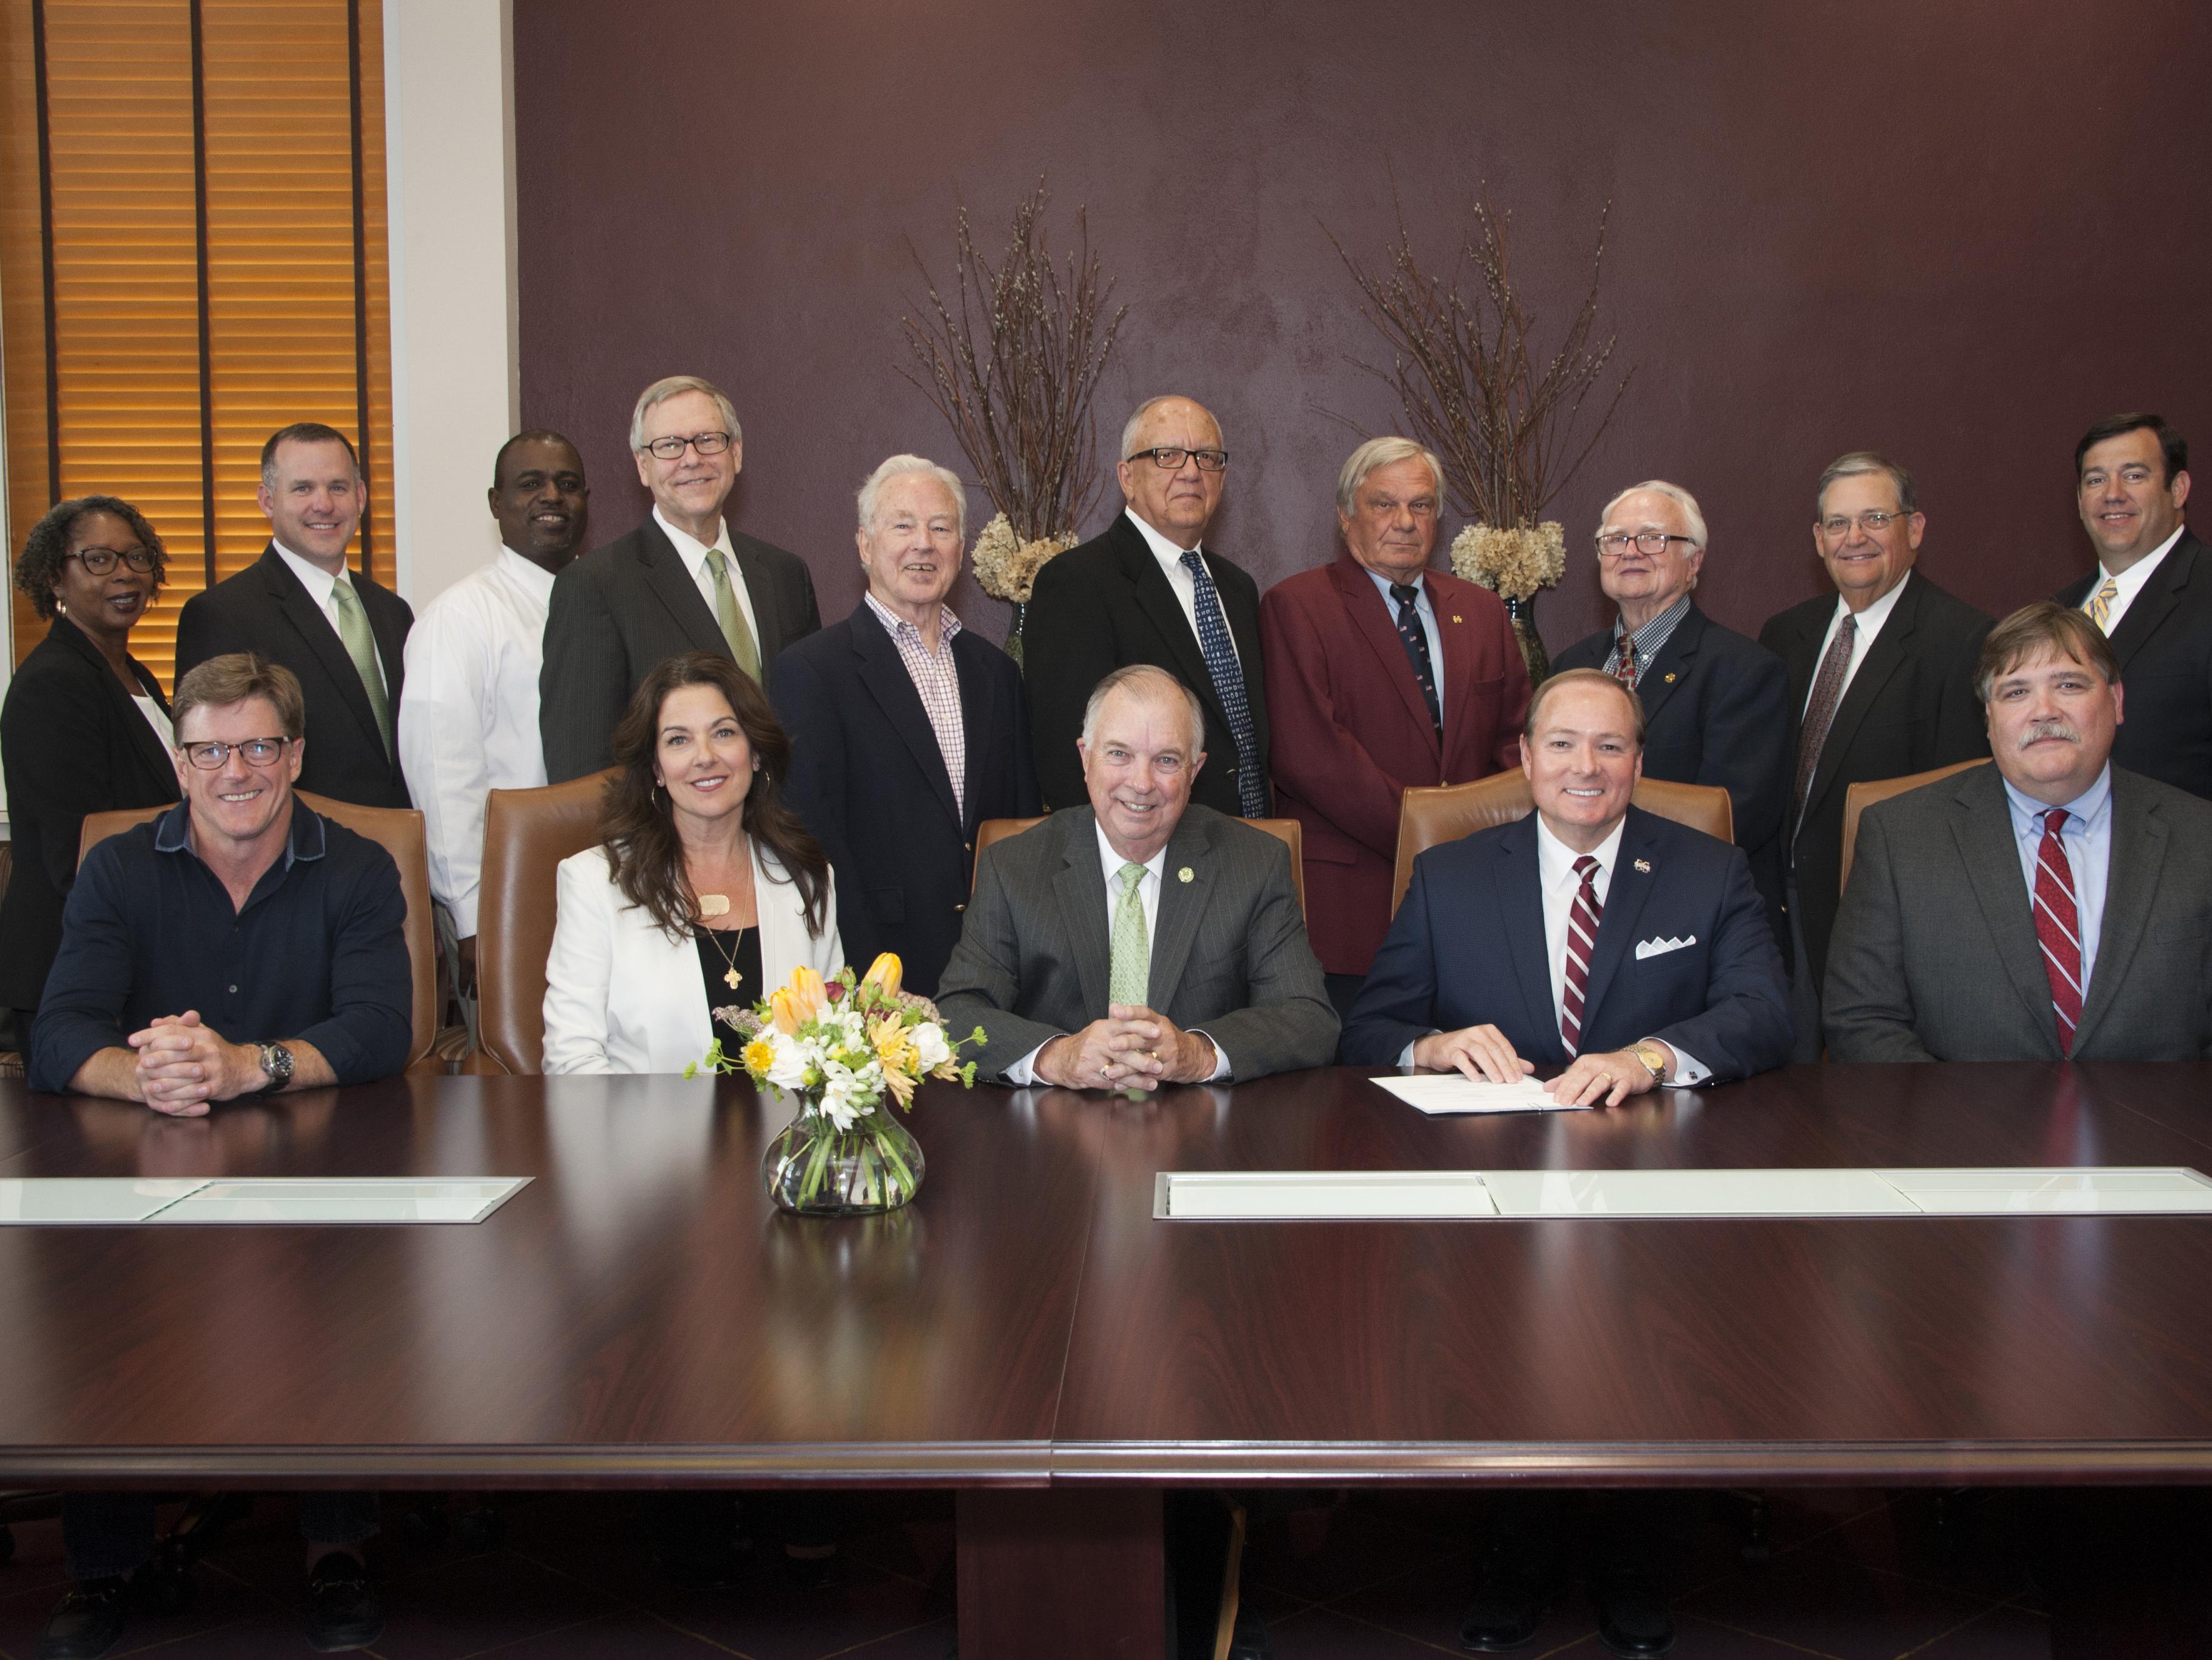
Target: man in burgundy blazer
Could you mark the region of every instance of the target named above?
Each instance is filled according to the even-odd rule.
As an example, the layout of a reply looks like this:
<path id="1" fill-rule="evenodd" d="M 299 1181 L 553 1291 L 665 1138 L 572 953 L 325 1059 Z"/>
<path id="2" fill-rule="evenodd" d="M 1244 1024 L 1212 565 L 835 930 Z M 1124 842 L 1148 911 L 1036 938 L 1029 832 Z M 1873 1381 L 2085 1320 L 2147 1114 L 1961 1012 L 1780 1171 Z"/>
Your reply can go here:
<path id="1" fill-rule="evenodd" d="M 1401 437 L 1372 439 L 1355 451 L 1340 472 L 1336 502 L 1346 554 L 1279 583 L 1262 598 L 1261 618 L 1278 810 L 1302 822 L 1309 932 L 1340 1014 L 1348 1012 L 1388 928 L 1401 792 L 1407 787 L 1467 782 L 1519 764 L 1519 733 L 1532 690 L 1503 604 L 1492 593 L 1426 565 L 1437 538 L 1443 489 L 1442 467 L 1431 453 Z"/>

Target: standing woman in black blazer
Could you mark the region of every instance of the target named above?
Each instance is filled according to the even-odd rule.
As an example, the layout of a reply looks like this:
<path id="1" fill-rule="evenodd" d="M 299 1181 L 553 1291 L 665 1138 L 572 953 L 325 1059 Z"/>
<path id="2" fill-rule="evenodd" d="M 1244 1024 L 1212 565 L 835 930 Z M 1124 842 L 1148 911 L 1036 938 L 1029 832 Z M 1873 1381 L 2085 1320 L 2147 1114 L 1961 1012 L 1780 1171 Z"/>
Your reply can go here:
<path id="1" fill-rule="evenodd" d="M 0 1007 L 15 1011 L 17 1044 L 27 1047 L 30 1024 L 60 940 L 64 903 L 74 881 L 82 820 L 93 812 L 165 805 L 179 800 L 169 706 L 155 676 L 128 654 L 129 636 L 164 579 L 164 550 L 156 532 L 134 508 L 114 496 L 94 496 L 62 502 L 33 526 L 15 567 L 14 580 L 50 629 L 15 672 L 0 713 L 0 759 L 12 832 L 14 870 L 0 907 Z"/>

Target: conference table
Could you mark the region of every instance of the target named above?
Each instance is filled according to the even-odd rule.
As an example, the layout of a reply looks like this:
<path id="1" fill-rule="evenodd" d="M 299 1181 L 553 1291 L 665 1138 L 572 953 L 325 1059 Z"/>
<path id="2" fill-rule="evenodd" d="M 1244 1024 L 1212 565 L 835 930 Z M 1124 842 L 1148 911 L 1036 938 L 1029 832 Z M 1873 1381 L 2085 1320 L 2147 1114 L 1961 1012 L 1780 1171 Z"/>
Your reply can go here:
<path id="1" fill-rule="evenodd" d="M 1206 1222 L 1156 1218 L 1161 1172 L 1647 1171 L 2094 1165 L 2212 1169 L 2212 1066 L 2028 1065 L 1796 1067 L 1708 1091 L 1656 1092 L 1611 1110 L 1429 1118 L 1346 1068 L 1132 1100 L 1060 1091 L 925 1085 L 910 1122 L 929 1162 L 921 1197 L 889 1217 L 828 1221 L 779 1215 L 763 1197 L 757 1164 L 788 1110 L 740 1079 L 429 1078 L 228 1105 L 198 1121 L 0 1085 L 0 1177 L 531 1177 L 484 1220 L 465 1225 L 0 1226 L 0 1486 L 189 1488 L 913 1486 L 957 1489 L 959 1634 L 963 1660 L 1029 1652 L 1161 1654 L 1164 1489 L 1274 1486 L 2200 1483 L 2212 1476 L 2212 1216 L 2130 1214 Z"/>

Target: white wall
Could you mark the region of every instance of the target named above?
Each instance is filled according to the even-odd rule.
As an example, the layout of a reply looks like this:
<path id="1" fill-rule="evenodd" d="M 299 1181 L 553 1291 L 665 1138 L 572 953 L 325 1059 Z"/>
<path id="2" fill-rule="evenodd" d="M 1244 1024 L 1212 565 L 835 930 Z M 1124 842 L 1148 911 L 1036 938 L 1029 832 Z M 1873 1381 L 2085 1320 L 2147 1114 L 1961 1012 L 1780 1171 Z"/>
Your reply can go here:
<path id="1" fill-rule="evenodd" d="M 385 67 L 392 380 L 395 587 L 416 607 L 496 554 L 499 537 L 484 501 L 496 450 L 520 424 L 510 0 L 384 0 Z"/>

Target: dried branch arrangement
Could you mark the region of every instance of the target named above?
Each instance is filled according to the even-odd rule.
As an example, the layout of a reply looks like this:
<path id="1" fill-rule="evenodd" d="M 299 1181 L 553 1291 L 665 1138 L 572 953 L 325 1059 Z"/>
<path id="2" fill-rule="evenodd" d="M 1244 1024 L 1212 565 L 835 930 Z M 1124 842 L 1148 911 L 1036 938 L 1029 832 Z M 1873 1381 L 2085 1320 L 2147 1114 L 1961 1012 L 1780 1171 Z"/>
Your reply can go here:
<path id="1" fill-rule="evenodd" d="M 1102 485 L 1095 463 L 1094 394 L 1127 312 L 1126 306 L 1108 313 L 1114 286 L 1090 247 L 1085 214 L 1078 209 L 1075 248 L 1057 265 L 1045 243 L 1047 193 L 1042 181 L 1013 211 L 1007 242 L 995 265 L 979 251 L 965 205 L 956 216 L 953 277 L 947 292 L 933 282 L 919 251 L 908 246 L 927 291 L 927 307 L 900 319 L 913 362 L 900 369 L 942 413 L 1000 518 L 983 532 L 994 556 L 987 562 L 978 545 L 978 581 L 996 598 L 1025 601 L 1036 565 L 1073 541 L 1074 530 Z"/>
<path id="2" fill-rule="evenodd" d="M 1377 268 L 1364 266 L 1331 232 L 1329 238 L 1364 300 L 1361 309 L 1392 350 L 1390 368 L 1352 360 L 1395 391 L 1413 437 L 1439 454 L 1455 507 L 1472 522 L 1498 528 L 1531 528 L 1601 437 L 1633 375 L 1624 370 L 1584 438 L 1577 439 L 1586 401 L 1597 391 L 1614 356 L 1616 336 L 1595 340 L 1609 201 L 1601 213 L 1589 287 L 1558 349 L 1540 362 L 1533 342 L 1538 320 L 1513 281 L 1508 245 L 1510 215 L 1494 209 L 1485 189 L 1477 194 L 1472 228 L 1464 233 L 1448 281 L 1421 266 L 1400 211 L 1397 233 Z"/>

